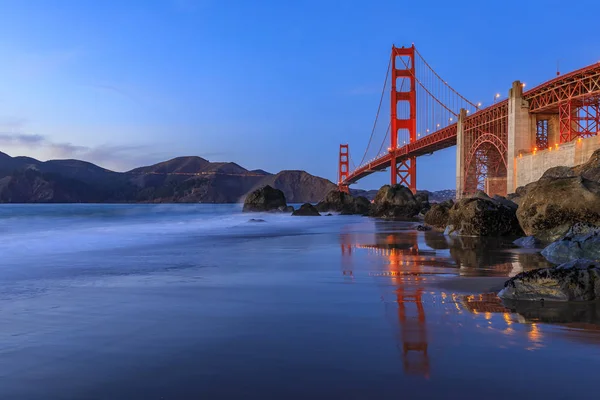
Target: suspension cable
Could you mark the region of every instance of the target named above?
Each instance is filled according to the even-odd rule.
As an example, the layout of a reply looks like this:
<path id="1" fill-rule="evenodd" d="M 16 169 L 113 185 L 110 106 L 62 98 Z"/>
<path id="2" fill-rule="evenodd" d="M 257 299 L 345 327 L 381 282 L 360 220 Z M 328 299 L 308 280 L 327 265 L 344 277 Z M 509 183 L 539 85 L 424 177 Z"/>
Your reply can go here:
<path id="1" fill-rule="evenodd" d="M 432 71 L 435 76 L 439 79 L 453 92 L 457 95 L 463 100 L 475 108 L 478 108 L 475 104 L 471 102 L 463 96 L 453 88 L 437 74 L 437 73 L 427 62 L 424 58 L 418 51 L 415 47 L 414 52 L 420 57 L 421 61 Z"/>
<path id="2" fill-rule="evenodd" d="M 391 56 L 388 65 L 385 79 L 381 94 L 380 100 L 377 111 L 375 119 L 370 137 L 366 148 L 363 156 L 359 165 L 362 165 L 367 155 L 367 153 L 373 138 L 377 124 L 385 92 L 389 75 L 391 64 Z"/>

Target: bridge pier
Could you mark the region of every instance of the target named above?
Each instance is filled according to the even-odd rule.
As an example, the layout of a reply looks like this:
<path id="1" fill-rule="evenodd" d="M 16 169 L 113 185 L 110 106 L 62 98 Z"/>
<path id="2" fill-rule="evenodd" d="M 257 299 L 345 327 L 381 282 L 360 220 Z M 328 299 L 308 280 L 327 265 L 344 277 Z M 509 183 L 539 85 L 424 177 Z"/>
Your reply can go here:
<path id="1" fill-rule="evenodd" d="M 461 109 L 458 117 L 457 126 L 457 133 L 456 156 L 456 199 L 458 200 L 464 196 L 465 188 L 464 186 L 465 182 L 465 165 L 466 161 L 464 145 L 464 120 L 467 114 L 465 109 Z"/>
<path id="2" fill-rule="evenodd" d="M 523 97 L 523 84 L 519 81 L 515 81 L 509 91 L 508 102 L 508 121 L 507 140 L 508 144 L 506 161 L 507 163 L 507 193 L 514 193 L 516 189 L 516 175 L 517 171 L 516 164 L 516 158 L 522 153 L 530 152 L 536 145 L 536 118 L 531 116 L 529 112 L 529 104 Z"/>

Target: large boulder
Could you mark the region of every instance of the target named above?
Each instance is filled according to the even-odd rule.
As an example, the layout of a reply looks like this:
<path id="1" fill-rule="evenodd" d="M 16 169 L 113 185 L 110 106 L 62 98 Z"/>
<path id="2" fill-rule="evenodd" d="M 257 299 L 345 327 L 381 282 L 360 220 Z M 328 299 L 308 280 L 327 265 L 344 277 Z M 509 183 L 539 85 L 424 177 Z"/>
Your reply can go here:
<path id="1" fill-rule="evenodd" d="M 600 261 L 600 227 L 589 224 L 581 223 L 573 225 L 563 237 L 547 246 L 542 252 L 542 255 L 549 261 L 555 264 L 560 264 L 578 259 L 587 259 Z"/>
<path id="2" fill-rule="evenodd" d="M 447 225 L 448 225 L 449 213 L 450 210 L 454 204 L 453 200 L 449 200 L 441 203 L 432 204 L 430 208 L 427 212 L 424 217 L 424 222 L 428 225 L 440 230 L 444 230 Z"/>
<path id="3" fill-rule="evenodd" d="M 369 200 L 364 197 L 360 196 L 356 198 L 349 194 L 336 189 L 329 192 L 323 200 L 317 204 L 316 209 L 321 212 L 338 212 L 345 215 L 354 214 L 367 215 L 369 211 L 371 204 Z"/>
<path id="4" fill-rule="evenodd" d="M 570 227 L 579 222 L 600 225 L 600 150 L 596 150 L 587 162 L 575 167 L 556 167 L 548 169 L 539 180 L 517 189 L 516 196 L 513 200 L 519 204 L 518 216 L 520 224 L 528 235 L 533 235 L 547 242 L 553 241 L 566 234 Z"/>
<path id="5" fill-rule="evenodd" d="M 320 216 L 319 212 L 314 206 L 309 203 L 304 203 L 300 208 L 296 210 L 291 214 L 294 216 Z"/>
<path id="6" fill-rule="evenodd" d="M 287 207 L 285 196 L 281 190 L 275 189 L 268 185 L 267 185 L 250 193 L 246 198 L 244 202 L 243 209 L 244 212 L 254 212 L 279 211 L 279 207 Z"/>
<path id="7" fill-rule="evenodd" d="M 498 201 L 493 200 L 483 193 L 478 193 L 474 197 L 462 199 L 456 202 L 449 212 L 448 224 L 444 233 L 448 235 L 487 236 L 522 236 L 522 231 L 517 220 L 515 208 Z"/>
<path id="8" fill-rule="evenodd" d="M 503 289 L 498 294 L 500 298 L 511 300 L 530 300 L 537 301 L 541 300 L 554 301 L 590 301 L 600 299 L 600 264 L 590 260 L 575 260 L 557 267 L 538 269 L 520 273 L 506 282 Z"/>
<path id="9" fill-rule="evenodd" d="M 579 222 L 585 222 L 600 225 L 600 183 L 589 180 L 581 176 L 556 178 L 544 176 L 528 189 L 526 194 L 521 199 L 517 215 L 519 222 L 526 234 L 535 236 L 545 241 L 555 240 L 565 234 L 571 226 Z"/>
<path id="10" fill-rule="evenodd" d="M 423 197 L 416 198 L 408 188 L 402 185 L 385 185 L 378 190 L 371 209 L 371 216 L 380 218 L 391 219 L 413 219 L 426 205 L 422 203 Z"/>

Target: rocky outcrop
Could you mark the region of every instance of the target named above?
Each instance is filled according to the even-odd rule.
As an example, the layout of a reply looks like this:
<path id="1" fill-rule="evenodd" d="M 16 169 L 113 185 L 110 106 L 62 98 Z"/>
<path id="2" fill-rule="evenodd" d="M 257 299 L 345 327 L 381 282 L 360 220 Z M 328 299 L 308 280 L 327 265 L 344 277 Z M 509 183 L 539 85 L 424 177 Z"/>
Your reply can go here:
<path id="1" fill-rule="evenodd" d="M 579 259 L 586 259 L 600 261 L 600 227 L 588 224 L 580 223 L 573 225 L 563 237 L 547 246 L 542 252 L 542 255 L 551 262 L 555 264 L 559 264 Z"/>
<path id="2" fill-rule="evenodd" d="M 600 264 L 590 260 L 575 260 L 557 267 L 538 269 L 520 273 L 506 282 L 504 288 L 498 294 L 500 298 L 511 300 L 582 301 L 588 301 L 600 299 Z"/>
<path id="3" fill-rule="evenodd" d="M 566 233 L 570 227 L 579 222 L 585 222 L 600 225 L 600 184 L 586 179 L 581 176 L 576 177 L 554 178 L 543 177 L 532 186 L 521 200 L 517 214 L 520 224 L 527 235 L 532 235 L 546 241 L 555 240 Z"/>
<path id="4" fill-rule="evenodd" d="M 275 189 L 268 185 L 251 192 L 246 198 L 243 207 L 243 212 L 255 212 L 278 211 L 279 207 L 287 207 L 285 196 L 281 190 Z"/>
<path id="5" fill-rule="evenodd" d="M 312 205 L 309 203 L 304 203 L 299 209 L 295 210 L 292 214 L 294 216 L 320 216 L 320 214 L 316 208 Z"/>
<path id="6" fill-rule="evenodd" d="M 371 216 L 380 218 L 391 219 L 412 219 L 428 205 L 422 202 L 422 197 L 416 198 L 408 188 L 402 185 L 385 185 L 378 191 L 371 209 Z"/>
<path id="7" fill-rule="evenodd" d="M 295 210 L 293 206 L 280 206 L 279 208 L 278 206 L 278 211 L 279 211 L 283 213 L 293 213 Z"/>
<path id="8" fill-rule="evenodd" d="M 481 191 L 473 197 L 462 199 L 456 202 L 449 211 L 448 224 L 444 233 L 448 235 L 489 236 L 522 236 L 522 231 L 517 220 L 515 208 L 504 203 L 490 198 Z"/>
<path id="9" fill-rule="evenodd" d="M 547 170 L 539 180 L 517 189 L 515 201 L 520 205 L 517 214 L 520 223 L 526 234 L 535 236 L 546 242 L 555 240 L 567 233 L 570 227 L 579 222 L 600 225 L 600 150 L 597 150 L 587 162 L 576 167 L 555 167 Z"/>
<path id="10" fill-rule="evenodd" d="M 453 200 L 449 200 L 444 202 L 436 204 L 432 204 L 430 208 L 427 212 L 424 217 L 424 222 L 428 225 L 433 227 L 439 230 L 444 230 L 447 225 L 448 225 L 449 213 L 450 210 L 454 204 Z"/>
<path id="11" fill-rule="evenodd" d="M 318 203 L 316 207 L 319 212 L 338 212 L 344 215 L 356 214 L 363 215 L 368 215 L 371 205 L 370 201 L 364 197 L 360 196 L 358 197 L 354 197 L 349 194 L 336 189 L 330 191 L 321 202 Z"/>

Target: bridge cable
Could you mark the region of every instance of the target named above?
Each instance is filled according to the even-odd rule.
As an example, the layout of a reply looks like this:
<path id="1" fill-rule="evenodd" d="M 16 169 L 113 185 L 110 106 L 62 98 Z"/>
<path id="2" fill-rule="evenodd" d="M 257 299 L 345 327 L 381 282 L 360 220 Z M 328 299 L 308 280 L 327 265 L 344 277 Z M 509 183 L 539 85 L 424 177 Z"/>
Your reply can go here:
<path id="1" fill-rule="evenodd" d="M 401 60 L 404 64 L 407 70 L 409 70 L 411 74 L 414 78 L 416 82 L 418 82 L 421 87 L 434 99 L 443 107 L 449 112 L 453 114 L 454 116 L 458 116 L 458 114 L 449 108 L 442 102 L 433 95 L 423 84 L 415 75 L 412 71 L 408 66 L 408 63 L 401 58 Z"/>
<path id="2" fill-rule="evenodd" d="M 383 140 L 377 155 L 377 158 L 382 152 L 383 147 L 386 142 L 386 140 L 388 137 L 390 130 L 391 124 L 391 120 L 388 124 L 387 131 L 386 129 L 386 134 Z"/>
<path id="3" fill-rule="evenodd" d="M 391 56 L 388 65 L 385 79 L 376 115 L 372 130 L 367 147 L 366 148 L 363 156 L 359 165 L 362 165 L 366 157 L 369 148 L 373 138 L 377 124 L 380 112 L 384 97 L 390 70 L 392 58 L 391 60 Z"/>
<path id="4" fill-rule="evenodd" d="M 463 96 L 457 91 L 453 88 L 437 74 L 437 73 L 427 62 L 424 58 L 418 51 L 415 47 L 415 53 L 419 56 L 421 60 L 433 73 L 437 78 L 444 82 L 445 85 L 453 92 L 470 105 L 477 109 L 477 106 L 473 103 L 471 102 Z"/>

